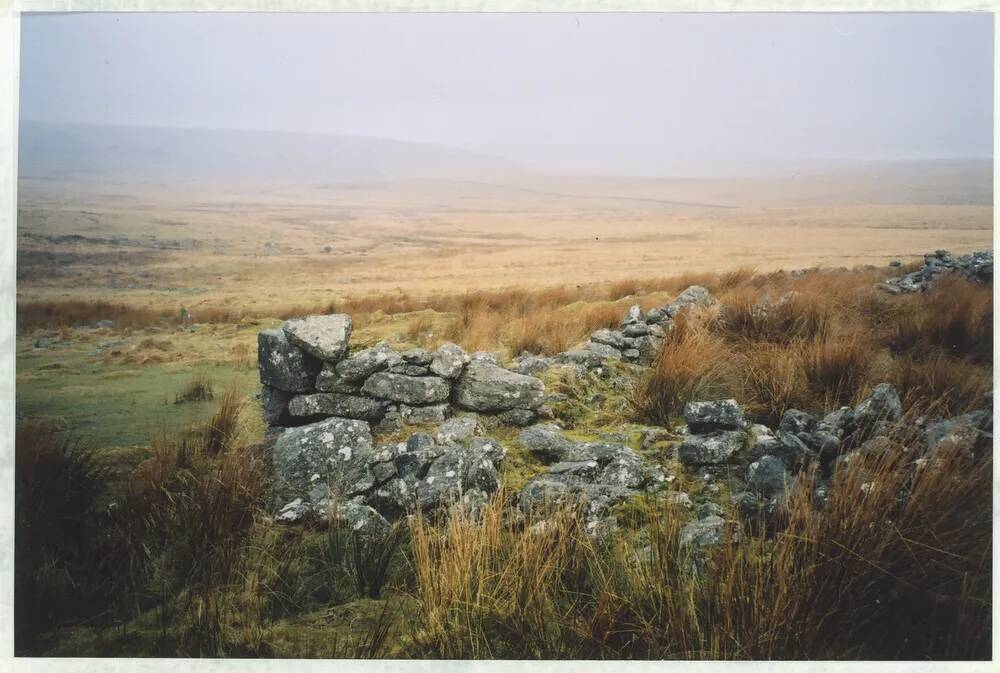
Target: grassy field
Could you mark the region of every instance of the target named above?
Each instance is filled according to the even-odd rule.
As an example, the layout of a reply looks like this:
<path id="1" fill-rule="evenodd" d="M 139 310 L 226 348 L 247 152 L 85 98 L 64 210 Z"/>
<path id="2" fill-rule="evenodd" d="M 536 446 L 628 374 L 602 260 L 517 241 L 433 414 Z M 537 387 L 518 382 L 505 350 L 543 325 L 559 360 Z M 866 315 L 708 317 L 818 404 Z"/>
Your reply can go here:
<path id="1" fill-rule="evenodd" d="M 675 543 L 677 529 L 689 515 L 654 499 L 639 499 L 621 508 L 622 531 L 606 546 L 582 534 L 573 513 L 549 521 L 546 535 L 507 521 L 505 499 L 544 467 L 517 443 L 515 428 L 495 428 L 492 434 L 508 448 L 502 490 L 482 521 L 418 519 L 402 524 L 394 547 L 370 549 L 335 527 L 276 527 L 265 518 L 268 460 L 255 446 L 263 431 L 256 402 L 255 333 L 279 323 L 279 316 L 219 313 L 206 323 L 126 304 L 33 301 L 19 305 L 17 394 L 19 502 L 34 503 L 18 515 L 36 527 L 19 549 L 18 567 L 36 571 L 22 581 L 18 651 L 33 654 L 365 657 L 978 658 L 989 649 L 990 462 L 943 461 L 906 488 L 917 494 L 906 508 L 874 494 L 859 505 L 849 485 L 862 478 L 896 489 L 907 465 L 886 460 L 841 477 L 846 490 L 830 516 L 815 515 L 805 484 L 794 498 L 786 535 L 750 531 L 739 546 L 723 545 L 700 575 Z M 950 415 L 981 407 L 992 382 L 992 289 L 950 280 L 924 295 L 891 296 L 875 288 L 886 267 L 792 275 L 743 271 L 542 289 L 361 297 L 333 305 L 354 315 L 356 347 L 386 338 L 401 347 L 448 341 L 498 351 L 505 360 L 525 349 L 549 354 L 568 348 L 599 326 L 616 323 L 629 305 L 659 306 L 692 282 L 702 283 L 721 299 L 722 306 L 676 328 L 651 369 L 614 368 L 609 377 L 580 380 L 557 368 L 543 374 L 547 391 L 565 395 L 551 410 L 570 436 L 589 440 L 615 435 L 678 478 L 672 487 L 689 493 L 695 507 L 711 501 L 727 507 L 728 485 L 714 493 L 672 457 L 677 435 L 643 448 L 639 432 L 649 425 L 672 428 L 682 403 L 693 398 L 735 396 L 759 420 L 772 423 L 789 406 L 815 411 L 856 402 L 882 380 L 898 386 L 908 417 Z M 391 558 L 374 598 L 359 582 L 376 557 Z M 782 296 L 790 298 L 764 318 L 751 307 Z M 112 330 L 81 327 L 109 317 L 118 323 Z M 871 528 L 889 511 L 896 531 Z M 330 306 L 301 304 L 288 311 L 326 311 Z M 213 400 L 178 401 L 203 395 L 207 382 Z M 645 552 L 654 555 L 652 566 L 635 562 Z M 48 489 L 74 497 L 52 499 Z"/>

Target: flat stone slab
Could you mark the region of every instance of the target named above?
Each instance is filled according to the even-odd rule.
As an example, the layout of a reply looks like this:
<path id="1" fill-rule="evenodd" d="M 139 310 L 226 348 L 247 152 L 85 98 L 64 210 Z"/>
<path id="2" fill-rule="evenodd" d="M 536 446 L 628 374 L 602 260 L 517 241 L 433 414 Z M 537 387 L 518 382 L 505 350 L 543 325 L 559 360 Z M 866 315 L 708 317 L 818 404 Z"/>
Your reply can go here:
<path id="1" fill-rule="evenodd" d="M 451 387 L 448 381 L 434 376 L 412 376 L 383 372 L 378 372 L 367 379 L 362 387 L 362 392 L 373 397 L 404 403 L 410 405 L 429 405 L 446 401 L 450 395 Z"/>
<path id="2" fill-rule="evenodd" d="M 542 403 L 544 395 L 544 384 L 540 379 L 516 373 L 485 362 L 473 361 L 467 367 L 457 382 L 454 393 L 454 401 L 462 407 L 476 411 L 505 411 L 513 409 L 537 409 Z"/>
<path id="3" fill-rule="evenodd" d="M 347 354 L 352 328 L 351 316 L 344 314 L 333 314 L 331 315 L 316 315 L 298 319 L 289 320 L 284 323 L 283 329 L 290 341 L 315 357 L 328 362 L 337 362 Z"/>

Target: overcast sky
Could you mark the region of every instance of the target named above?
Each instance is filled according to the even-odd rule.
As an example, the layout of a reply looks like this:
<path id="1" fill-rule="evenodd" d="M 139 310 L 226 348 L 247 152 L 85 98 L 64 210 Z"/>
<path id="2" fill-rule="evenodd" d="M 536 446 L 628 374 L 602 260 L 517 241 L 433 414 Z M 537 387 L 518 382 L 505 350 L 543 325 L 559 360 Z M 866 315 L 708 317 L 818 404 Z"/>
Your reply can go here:
<path id="1" fill-rule="evenodd" d="M 393 138 L 475 149 L 555 168 L 639 174 L 699 174 L 770 162 L 821 159 L 987 158 L 992 156 L 993 23 L 991 14 L 864 15 L 798 14 L 588 14 L 77 14 L 22 16 L 21 105 L 22 119 L 100 124 L 289 130 Z"/>

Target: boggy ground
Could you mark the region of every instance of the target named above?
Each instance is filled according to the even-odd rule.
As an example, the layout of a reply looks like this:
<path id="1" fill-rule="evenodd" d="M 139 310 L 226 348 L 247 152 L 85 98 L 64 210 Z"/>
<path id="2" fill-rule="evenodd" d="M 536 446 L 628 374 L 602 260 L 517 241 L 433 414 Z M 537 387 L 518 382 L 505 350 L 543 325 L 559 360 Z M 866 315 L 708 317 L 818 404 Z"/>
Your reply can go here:
<path id="1" fill-rule="evenodd" d="M 190 319 L 72 301 L 64 306 L 19 308 L 17 477 L 18 531 L 17 650 L 25 654 L 367 657 L 987 658 L 990 651 L 991 460 L 939 459 L 912 481 L 912 459 L 899 451 L 840 478 L 823 513 L 813 508 L 807 482 L 790 496 L 787 520 L 779 530 L 748 527 L 738 544 L 721 544 L 699 561 L 677 547 L 677 533 L 692 515 L 664 500 L 641 497 L 619 510 L 620 531 L 605 541 L 586 536 L 572 511 L 550 517 L 542 530 L 505 517 L 507 498 L 544 467 L 518 443 L 515 428 L 492 433 L 509 451 L 500 492 L 481 518 L 416 519 L 401 525 L 389 543 L 371 547 L 335 526 L 291 527 L 269 524 L 266 502 L 268 461 L 256 448 L 262 428 L 252 395 L 256 387 L 252 345 L 258 330 L 278 323 L 275 316 L 192 324 Z M 676 489 L 690 493 L 695 505 L 727 500 L 675 463 L 676 435 L 643 447 L 637 428 L 656 424 L 673 430 L 685 401 L 735 396 L 757 420 L 773 424 L 790 407 L 817 413 L 859 401 L 880 382 L 894 383 L 902 397 L 905 418 L 951 416 L 981 407 L 992 380 L 992 289 L 949 277 L 929 293 L 892 296 L 874 287 L 890 273 L 889 268 L 802 274 L 736 272 L 541 290 L 503 290 L 390 301 L 377 297 L 352 303 L 358 347 L 387 338 L 399 344 L 431 347 L 444 340 L 511 355 L 565 350 L 597 327 L 616 325 L 629 305 L 659 306 L 696 281 L 718 296 L 721 307 L 674 331 L 651 369 L 582 379 L 557 368 L 543 375 L 548 392 L 563 394 L 552 413 L 570 436 L 584 441 L 619 432 L 643 457 L 679 473 Z M 765 296 L 787 307 L 764 318 L 751 308 Z M 111 328 L 80 328 L 104 317 L 118 320 Z M 114 421 L 82 425 L 92 414 L 115 414 Z"/>

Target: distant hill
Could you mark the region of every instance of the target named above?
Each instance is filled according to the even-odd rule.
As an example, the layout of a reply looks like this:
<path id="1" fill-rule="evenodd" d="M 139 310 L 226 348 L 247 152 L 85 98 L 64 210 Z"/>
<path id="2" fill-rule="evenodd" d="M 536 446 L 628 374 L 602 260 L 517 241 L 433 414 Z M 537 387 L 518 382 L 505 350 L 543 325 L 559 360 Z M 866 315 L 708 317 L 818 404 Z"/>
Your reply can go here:
<path id="1" fill-rule="evenodd" d="M 143 181 L 198 181 L 314 185 L 360 181 L 391 181 L 414 178 L 461 179 L 496 179 L 518 174 L 521 166 L 507 159 L 437 146 L 392 140 L 342 136 L 256 131 L 75 125 L 22 121 L 19 130 L 19 177 L 33 179 Z"/>

